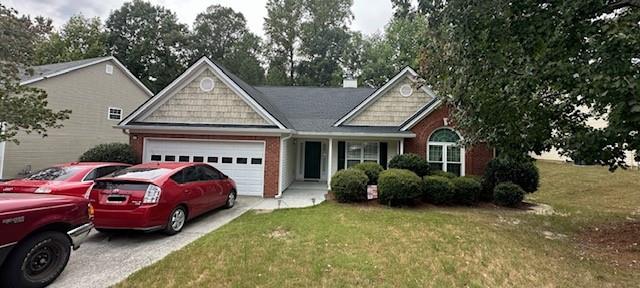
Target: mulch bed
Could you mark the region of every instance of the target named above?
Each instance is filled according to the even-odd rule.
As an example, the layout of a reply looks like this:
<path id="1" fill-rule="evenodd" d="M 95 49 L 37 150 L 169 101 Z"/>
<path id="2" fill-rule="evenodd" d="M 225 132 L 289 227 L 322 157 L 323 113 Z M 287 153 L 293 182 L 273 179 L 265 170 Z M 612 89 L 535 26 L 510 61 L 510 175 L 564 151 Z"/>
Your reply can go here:
<path id="1" fill-rule="evenodd" d="M 640 221 L 628 221 L 626 222 L 617 222 L 588 228 L 577 236 L 580 245 L 587 254 L 597 259 L 605 261 L 619 267 L 640 268 Z"/>

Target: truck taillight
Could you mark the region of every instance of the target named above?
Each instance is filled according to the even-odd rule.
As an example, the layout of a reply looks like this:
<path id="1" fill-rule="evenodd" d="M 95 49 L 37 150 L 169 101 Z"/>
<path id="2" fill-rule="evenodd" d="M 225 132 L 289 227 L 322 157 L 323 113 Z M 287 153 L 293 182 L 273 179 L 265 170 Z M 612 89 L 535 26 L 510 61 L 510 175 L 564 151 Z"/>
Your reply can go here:
<path id="1" fill-rule="evenodd" d="M 147 188 L 144 195 L 143 204 L 153 204 L 158 203 L 161 193 L 161 188 L 155 185 L 150 184 Z"/>

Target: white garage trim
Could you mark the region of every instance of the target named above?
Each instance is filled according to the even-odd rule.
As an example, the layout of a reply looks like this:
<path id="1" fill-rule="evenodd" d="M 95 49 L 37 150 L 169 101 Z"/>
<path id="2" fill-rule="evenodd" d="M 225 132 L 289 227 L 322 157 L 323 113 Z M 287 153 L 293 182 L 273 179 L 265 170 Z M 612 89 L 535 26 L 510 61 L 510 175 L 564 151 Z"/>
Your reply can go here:
<path id="1" fill-rule="evenodd" d="M 165 138 L 145 137 L 143 143 L 143 162 L 155 161 L 170 162 L 180 162 L 180 156 L 188 157 L 187 161 L 194 162 L 194 157 L 203 157 L 202 161 L 197 162 L 208 163 L 229 176 L 237 182 L 238 195 L 260 196 L 264 195 L 266 156 L 266 141 L 260 140 L 203 139 L 191 138 Z M 173 156 L 173 160 L 167 161 L 167 156 Z M 229 163 L 223 163 L 223 159 L 230 159 Z M 159 158 L 153 159 L 152 154 Z M 253 160 L 259 162 L 254 165 Z M 238 161 L 242 159 L 244 163 Z"/>
<path id="2" fill-rule="evenodd" d="M 3 173 L 4 163 L 4 159 L 6 143 L 4 142 L 0 142 L 0 179 L 3 179 L 4 175 Z"/>

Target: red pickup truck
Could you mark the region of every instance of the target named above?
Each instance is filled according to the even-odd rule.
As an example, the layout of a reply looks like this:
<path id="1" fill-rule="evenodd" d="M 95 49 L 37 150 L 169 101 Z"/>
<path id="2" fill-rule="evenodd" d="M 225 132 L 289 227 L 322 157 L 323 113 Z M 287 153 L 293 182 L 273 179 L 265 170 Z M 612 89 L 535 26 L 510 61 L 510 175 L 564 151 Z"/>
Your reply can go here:
<path id="1" fill-rule="evenodd" d="M 0 193 L 0 287 L 43 287 L 54 281 L 64 269 L 69 259 L 71 248 L 77 249 L 87 236 L 93 227 L 91 222 L 93 215 L 93 208 L 89 205 L 89 201 L 83 198 L 58 195 L 49 195 Z"/>

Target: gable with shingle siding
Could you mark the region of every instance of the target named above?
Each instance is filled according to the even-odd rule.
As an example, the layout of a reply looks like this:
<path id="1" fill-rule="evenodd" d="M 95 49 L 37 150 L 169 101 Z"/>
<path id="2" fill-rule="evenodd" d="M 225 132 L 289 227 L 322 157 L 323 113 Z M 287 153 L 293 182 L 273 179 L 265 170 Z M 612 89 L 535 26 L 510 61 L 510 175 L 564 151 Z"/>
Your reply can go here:
<path id="1" fill-rule="evenodd" d="M 422 89 L 416 89 L 415 84 L 407 77 L 406 77 L 397 83 L 362 111 L 356 115 L 349 121 L 345 123 L 346 125 L 363 126 L 397 126 L 401 124 L 434 98 Z M 404 85 L 410 85 L 413 89 L 413 93 L 407 97 L 401 95 L 400 88 Z"/>
<path id="2" fill-rule="evenodd" d="M 205 69 L 188 84 L 173 95 L 164 103 L 148 116 L 140 122 L 163 123 L 183 123 L 216 124 L 253 125 L 271 125 L 237 94 L 223 82 L 210 69 Z M 206 92 L 200 89 L 200 81 L 206 77 L 211 77 L 214 81 L 214 86 L 213 90 Z"/>

